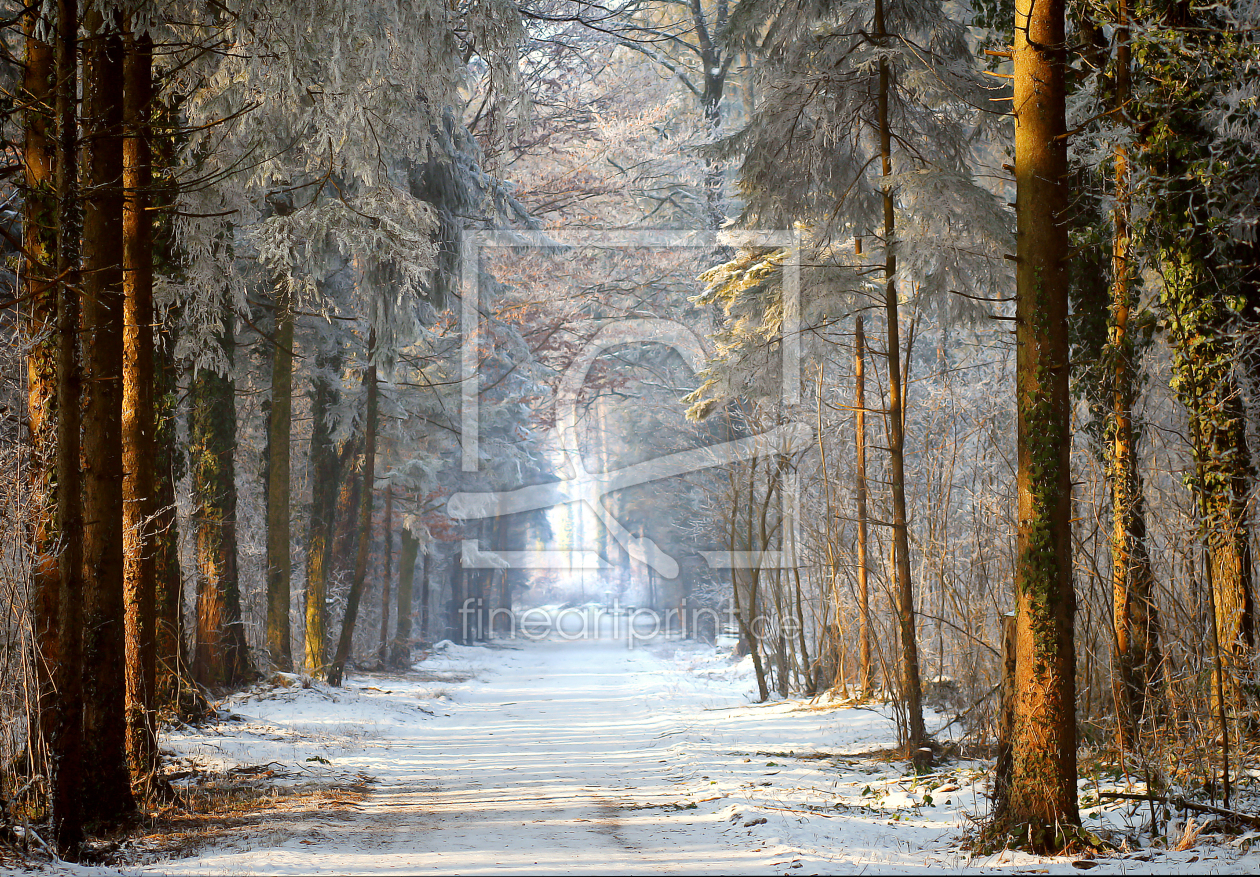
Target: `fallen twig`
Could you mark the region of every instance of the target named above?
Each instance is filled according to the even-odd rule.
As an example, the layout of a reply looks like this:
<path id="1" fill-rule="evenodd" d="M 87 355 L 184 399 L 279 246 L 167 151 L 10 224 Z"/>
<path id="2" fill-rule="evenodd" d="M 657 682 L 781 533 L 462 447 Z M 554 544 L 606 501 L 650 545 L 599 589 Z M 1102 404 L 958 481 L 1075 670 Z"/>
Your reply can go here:
<path id="1" fill-rule="evenodd" d="M 756 809 L 763 809 L 787 812 L 800 813 L 810 815 L 820 816 L 828 818 L 838 818 L 847 815 L 842 813 L 827 812 L 822 810 L 806 809 L 773 806 L 762 804 L 758 804 Z M 848 811 L 849 805 L 839 805 Z"/>
<path id="2" fill-rule="evenodd" d="M 63 864 L 63 861 L 56 851 L 51 848 L 30 826 L 23 824 L 23 836 L 33 838 L 45 852 L 47 852 L 55 864 Z"/>
<path id="3" fill-rule="evenodd" d="M 1117 792 L 1098 792 L 1100 798 L 1147 801 L 1171 805 L 1179 809 L 1207 813 L 1232 819 L 1256 828 L 1260 828 L 1260 816 L 1255 816 L 1227 809 L 1190 801 L 1180 796 L 1163 796 L 1150 794 Z"/>

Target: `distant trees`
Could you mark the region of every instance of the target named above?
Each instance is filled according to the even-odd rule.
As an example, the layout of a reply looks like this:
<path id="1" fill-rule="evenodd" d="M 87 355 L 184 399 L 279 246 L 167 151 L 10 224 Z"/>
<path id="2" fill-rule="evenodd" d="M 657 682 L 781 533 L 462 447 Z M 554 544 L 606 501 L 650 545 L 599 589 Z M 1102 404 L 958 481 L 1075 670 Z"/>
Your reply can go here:
<path id="1" fill-rule="evenodd" d="M 744 200 L 743 223 L 752 227 L 785 227 L 808 216 L 802 285 L 810 299 L 801 305 L 809 324 L 829 324 L 873 301 L 882 310 L 887 404 L 884 414 L 888 450 L 893 574 L 900 626 L 901 680 L 906 743 L 912 750 L 925 743 L 905 471 L 907 341 L 900 326 L 905 302 L 946 315 L 955 307 L 943 297 L 954 289 L 972 290 L 970 302 L 995 292 L 1004 274 L 1000 259 L 1005 233 L 996 201 L 972 179 L 970 149 L 981 130 L 966 107 L 985 104 L 990 92 L 980 84 L 962 29 L 933 4 L 885 7 L 884 3 L 822 3 L 788 10 L 765 4 L 742 4 L 732 19 L 730 41 L 758 54 L 758 103 L 745 129 L 727 139 L 727 148 L 742 159 L 738 188 Z M 753 278 L 738 272 L 716 296 L 731 301 L 746 295 Z M 874 244 L 860 259 L 842 258 L 842 242 L 858 240 Z M 780 319 L 773 291 L 763 307 L 767 322 Z M 755 285 L 764 290 L 778 290 L 780 280 L 771 273 Z M 968 217 L 969 222 L 953 222 L 954 210 Z M 876 285 L 870 272 L 878 269 L 882 281 Z M 739 344 L 757 344 L 751 333 Z"/>
<path id="2" fill-rule="evenodd" d="M 292 383 L 306 319 L 339 329 L 325 343 L 315 390 L 322 407 L 313 460 L 318 474 L 308 659 L 312 669 L 325 669 L 327 539 L 341 472 L 336 431 L 354 416 L 342 384 L 357 338 L 381 337 L 365 357 L 393 359 L 432 322 L 433 208 L 408 190 L 406 164 L 424 163 L 456 100 L 455 85 L 474 54 L 501 90 L 511 86 L 520 16 L 509 3 L 454 9 L 447 5 L 326 3 L 300 10 L 253 3 L 171 16 L 123 3 L 81 9 L 65 0 L 18 10 L 5 27 L 16 27 L 21 58 L 5 56 L 6 71 L 21 70 L 22 100 L 4 115 L 8 145 L 18 143 L 22 220 L 7 239 L 21 255 L 22 342 L 28 367 L 29 485 L 39 500 L 20 555 L 29 558 L 40 692 L 31 715 L 47 765 L 30 763 L 58 847 L 73 856 L 85 828 L 126 820 L 154 789 L 156 712 L 194 705 L 178 698 L 196 684 L 212 690 L 240 685 L 256 671 L 250 647 L 252 581 L 242 578 L 242 495 L 238 458 L 244 432 L 236 383 L 250 378 L 238 333 L 256 325 L 250 299 L 265 282 L 280 291 L 264 340 L 276 349 L 271 380 L 268 660 L 280 669 L 292 668 L 290 628 Z M 187 477 L 194 602 L 185 608 L 178 554 L 176 480 Z M 376 486 L 369 457 L 361 500 L 370 513 Z M 456 170 L 489 189 L 483 170 L 466 160 Z M 332 58 L 323 49 L 344 36 L 355 46 Z M 487 198 L 461 206 L 468 213 L 494 211 Z M 176 419 L 186 416 L 187 446 L 178 446 Z M 369 402 L 366 428 L 370 455 L 375 406 Z M 184 614 L 190 607 L 194 625 L 184 641 Z M 22 628 L 4 628 L 6 650 Z M 185 412 L 174 407 L 183 390 L 189 403 Z"/>
<path id="3" fill-rule="evenodd" d="M 200 367 L 193 377 L 193 407 L 189 427 L 189 456 L 194 505 L 193 520 L 197 571 L 191 672 L 195 681 L 211 689 L 237 685 L 249 678 L 252 668 L 243 625 L 237 544 L 238 511 L 235 454 L 237 439 L 237 419 L 234 383 L 229 374 L 221 374 L 211 367 Z M 220 343 L 225 365 L 230 369 L 235 355 L 234 342 L 225 335 Z"/>
<path id="4" fill-rule="evenodd" d="M 626 344 L 597 363 L 583 443 L 605 469 L 724 431 L 679 425 L 681 396 L 693 415 L 729 414 L 728 437 L 810 422 L 818 435 L 671 488 L 629 488 L 605 499 L 631 532 L 669 547 L 796 552 L 796 568 L 749 567 L 719 589 L 716 574 L 635 572 L 646 599 L 690 622 L 697 603 L 734 606 L 765 699 L 775 690 L 891 692 L 905 746 L 928 745 L 941 692 L 963 691 L 956 721 L 983 735 L 1005 610 L 1017 608 L 1009 729 L 990 838 L 1052 851 L 1076 833 L 1076 720 L 1098 726 L 1149 782 L 1229 790 L 1255 710 L 1254 440 L 1260 328 L 1260 52 L 1254 3 L 978 4 L 969 27 L 937 0 L 634 4 L 598 13 L 586 3 L 317 2 L 150 6 L 60 1 L 7 7 L 0 54 L 8 211 L 0 220 L 15 268 L 3 302 L 23 383 L 0 400 L 0 450 L 21 496 L 4 504 L 3 580 L 22 610 L 0 625 L 0 661 L 19 654 L 31 673 L 0 672 L 7 693 L 30 677 L 34 691 L 0 700 L 0 723 L 27 754 L 4 750 L 0 793 L 50 823 L 57 847 L 70 854 L 87 830 L 122 820 L 152 791 L 157 715 L 269 671 L 302 669 L 341 683 L 370 618 L 376 659 L 403 667 L 415 639 L 463 635 L 460 606 L 471 597 L 480 626 L 522 580 L 463 561 L 461 542 L 477 535 L 486 554 L 522 546 L 548 529 L 541 513 L 459 523 L 442 511 L 449 493 L 549 480 L 557 378 L 608 320 L 664 309 L 684 324 L 713 319 L 711 360 L 698 376 L 660 344 Z M 653 261 L 652 274 L 605 250 L 557 273 L 549 246 L 505 246 L 463 276 L 458 255 L 471 227 L 553 224 L 722 226 L 730 207 L 745 228 L 796 229 L 801 249 L 751 246 Z M 802 400 L 782 405 L 786 271 L 800 261 Z M 465 279 L 480 295 L 475 337 L 450 308 Z M 479 458 L 466 462 L 461 404 L 478 403 Z M 1072 454 L 1070 377 L 1081 391 L 1082 436 L 1093 455 Z M 884 441 L 868 446 L 867 415 L 883 421 Z M 510 109 L 522 92 L 534 102 L 532 121 Z M 606 556 L 619 550 L 605 526 L 596 539 Z M 1013 165 L 1000 154 L 1016 121 Z"/>

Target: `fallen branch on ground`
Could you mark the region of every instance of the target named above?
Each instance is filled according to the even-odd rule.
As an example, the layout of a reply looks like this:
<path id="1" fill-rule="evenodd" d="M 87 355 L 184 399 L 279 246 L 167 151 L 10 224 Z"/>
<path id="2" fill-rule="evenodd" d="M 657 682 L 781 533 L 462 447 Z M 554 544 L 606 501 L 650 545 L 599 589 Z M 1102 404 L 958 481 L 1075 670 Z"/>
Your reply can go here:
<path id="1" fill-rule="evenodd" d="M 1255 828 L 1260 828 L 1260 816 L 1256 816 L 1210 805 L 1202 804 L 1188 800 L 1180 796 L 1164 796 L 1148 794 L 1117 792 L 1099 792 L 1099 798 L 1147 801 L 1171 805 L 1179 809 L 1211 814 L 1236 820 Z"/>

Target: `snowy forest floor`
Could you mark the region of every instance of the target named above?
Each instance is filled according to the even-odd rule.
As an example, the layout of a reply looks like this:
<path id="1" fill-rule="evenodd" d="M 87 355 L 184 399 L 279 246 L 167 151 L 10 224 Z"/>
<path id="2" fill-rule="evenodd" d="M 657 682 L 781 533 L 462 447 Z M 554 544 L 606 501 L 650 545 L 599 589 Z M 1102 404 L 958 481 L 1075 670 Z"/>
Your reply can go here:
<path id="1" fill-rule="evenodd" d="M 633 648 L 620 640 L 507 639 L 476 648 L 442 644 L 406 674 L 354 674 L 342 690 L 284 675 L 220 702 L 217 717 L 200 726 L 167 728 L 161 740 L 170 777 L 202 817 L 165 818 L 121 844 L 110 866 L 49 865 L 57 873 L 94 874 L 686 873 L 776 874 L 972 872 L 1053 873 L 1256 873 L 1260 852 L 1248 852 L 1257 835 L 1201 837 L 1182 851 L 1149 845 L 1143 808 L 1118 803 L 1082 811 L 1087 825 L 1112 837 L 1123 851 L 1106 858 L 1041 858 L 1010 851 L 972 858 L 961 841 L 987 808 L 988 763 L 949 761 L 922 777 L 884 754 L 895 739 L 895 723 L 886 709 L 844 707 L 800 700 L 753 704 L 751 667 L 708 645 L 660 638 Z"/>

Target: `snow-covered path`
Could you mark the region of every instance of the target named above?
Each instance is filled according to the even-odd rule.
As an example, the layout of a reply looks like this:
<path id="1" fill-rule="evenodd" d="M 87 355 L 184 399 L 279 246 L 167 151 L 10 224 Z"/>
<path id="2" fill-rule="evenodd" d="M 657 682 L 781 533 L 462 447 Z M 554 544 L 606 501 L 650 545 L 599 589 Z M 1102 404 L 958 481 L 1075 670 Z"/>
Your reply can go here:
<path id="1" fill-rule="evenodd" d="M 431 738 L 418 741 L 406 758 L 413 786 L 376 805 L 380 844 L 369 854 L 401 857 L 400 865 L 455 869 L 468 874 L 497 869 L 605 873 L 613 862 L 619 871 L 706 871 L 725 874 L 748 866 L 749 844 L 733 847 L 723 833 L 730 825 L 688 809 L 681 786 L 692 786 L 676 759 L 671 742 L 685 731 L 683 714 L 666 708 L 671 693 L 652 656 L 613 641 L 539 643 L 507 657 L 498 665 L 505 673 L 485 680 L 469 703 L 435 728 Z M 433 777 L 445 777 L 435 788 Z"/>
<path id="2" fill-rule="evenodd" d="M 760 838 L 710 805 L 724 798 L 690 750 L 693 714 L 705 698 L 679 689 L 682 680 L 662 672 L 662 659 L 619 640 L 521 642 L 501 651 L 458 649 L 461 658 L 446 662 L 460 669 L 471 652 L 485 655 L 472 683 L 460 687 L 455 701 L 436 700 L 442 712 L 365 736 L 362 757 L 345 754 L 330 759 L 341 769 L 355 769 L 374 777 L 373 789 L 354 820 L 318 826 L 307 819 L 268 832 L 276 847 L 261 837 L 202 852 L 199 858 L 162 862 L 155 870 L 182 873 L 442 872 L 645 873 L 775 871 L 792 862 L 773 856 Z M 380 695 L 425 696 L 433 686 L 406 678 L 371 678 Z M 237 707 L 250 720 L 274 718 L 263 701 Z M 742 696 L 719 698 L 728 707 L 745 702 Z"/>
<path id="3" fill-rule="evenodd" d="M 750 704 L 748 672 L 707 646 L 660 641 L 637 649 L 617 640 L 511 640 L 492 648 L 447 646 L 404 675 L 355 675 L 344 688 L 263 686 L 228 700 L 231 716 L 206 728 L 167 733 L 162 744 L 192 762 L 215 767 L 272 763 L 286 772 L 335 782 L 353 779 L 365 795 L 349 806 L 270 811 L 263 823 L 219 839 L 187 858 L 167 858 L 125 870 L 129 873 L 195 874 L 628 873 L 719 873 L 764 874 L 965 872 L 1046 869 L 1051 873 L 1080 873 L 1070 859 L 1045 860 L 1011 852 L 972 861 L 956 844 L 966 816 L 983 811 L 984 770 L 958 764 L 930 777 L 907 775 L 904 764 L 869 757 L 896 736 L 889 717 L 868 709 L 819 708 L 799 701 Z M 1167 851 L 1145 862 L 1123 861 L 1124 873 L 1249 871 L 1247 859 L 1224 854 L 1213 862 Z"/>

